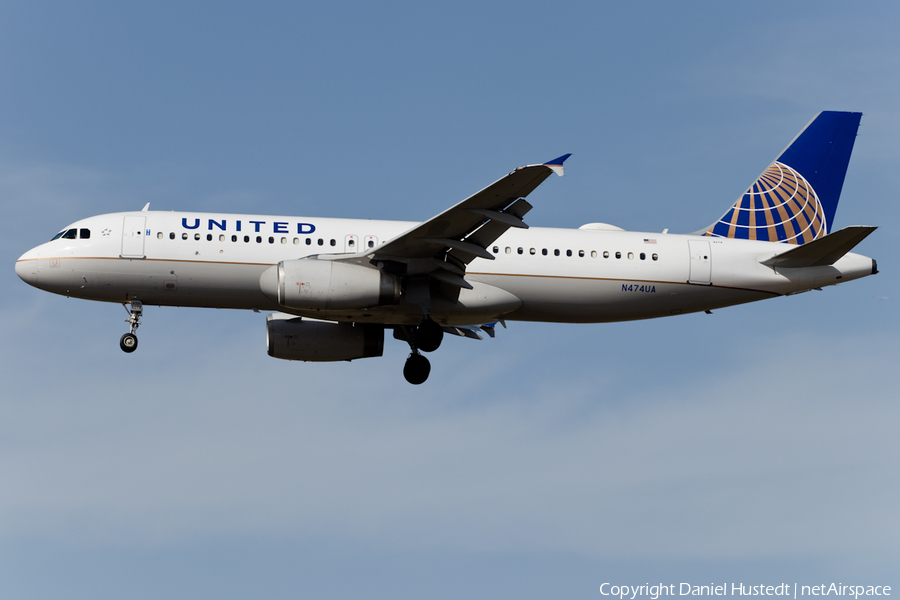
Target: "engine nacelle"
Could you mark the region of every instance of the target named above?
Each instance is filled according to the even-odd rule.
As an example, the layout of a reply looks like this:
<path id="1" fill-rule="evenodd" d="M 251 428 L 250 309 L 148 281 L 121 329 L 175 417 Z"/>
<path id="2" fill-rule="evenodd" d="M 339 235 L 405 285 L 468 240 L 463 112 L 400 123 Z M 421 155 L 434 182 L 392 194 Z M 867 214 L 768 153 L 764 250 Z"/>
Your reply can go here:
<path id="1" fill-rule="evenodd" d="M 378 325 L 310 320 L 277 313 L 267 315 L 267 333 L 268 355 L 277 358 L 291 360 L 324 362 L 350 360 L 361 358 L 382 356 L 384 343 L 384 328 Z"/>
<path id="2" fill-rule="evenodd" d="M 265 295 L 285 307 L 300 309 L 356 309 L 395 304 L 399 303 L 401 292 L 399 282 L 395 277 L 378 269 L 328 260 L 298 259 L 281 262 L 265 271 L 260 278 L 260 288 Z"/>

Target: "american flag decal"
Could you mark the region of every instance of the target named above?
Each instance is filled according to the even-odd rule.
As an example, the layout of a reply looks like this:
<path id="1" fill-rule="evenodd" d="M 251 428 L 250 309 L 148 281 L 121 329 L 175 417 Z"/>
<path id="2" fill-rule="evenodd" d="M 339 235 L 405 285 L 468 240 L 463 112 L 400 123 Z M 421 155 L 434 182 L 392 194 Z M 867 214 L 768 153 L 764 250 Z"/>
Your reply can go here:
<path id="1" fill-rule="evenodd" d="M 646 238 L 642 241 L 646 244 L 655 244 L 657 243 L 656 239 L 648 239 Z"/>

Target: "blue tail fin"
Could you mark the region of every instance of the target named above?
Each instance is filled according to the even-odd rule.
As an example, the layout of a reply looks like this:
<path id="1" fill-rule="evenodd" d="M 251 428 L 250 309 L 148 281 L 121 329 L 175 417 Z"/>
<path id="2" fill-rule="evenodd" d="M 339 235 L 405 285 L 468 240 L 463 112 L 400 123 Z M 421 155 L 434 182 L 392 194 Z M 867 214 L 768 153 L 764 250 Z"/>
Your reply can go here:
<path id="1" fill-rule="evenodd" d="M 793 244 L 802 244 L 826 235 L 830 232 L 862 113 L 825 111 L 819 113 L 720 220 L 708 228 L 697 233 L 709 236 L 781 242 Z"/>

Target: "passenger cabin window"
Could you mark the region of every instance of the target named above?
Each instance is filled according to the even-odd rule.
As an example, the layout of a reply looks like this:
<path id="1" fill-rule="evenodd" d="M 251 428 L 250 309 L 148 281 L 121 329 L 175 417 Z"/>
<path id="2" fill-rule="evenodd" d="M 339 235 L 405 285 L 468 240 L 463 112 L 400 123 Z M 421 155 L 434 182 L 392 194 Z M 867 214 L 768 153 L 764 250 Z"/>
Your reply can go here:
<path id="1" fill-rule="evenodd" d="M 651 257 L 653 261 L 657 261 L 658 259 L 658 254 L 654 253 Z"/>
<path id="2" fill-rule="evenodd" d="M 547 256 L 548 254 L 548 249 L 544 248 L 542 250 L 542 255 Z"/>
<path id="3" fill-rule="evenodd" d="M 170 232 L 169 237 L 169 239 L 174 240 L 176 236 L 174 232 Z"/>
<path id="4" fill-rule="evenodd" d="M 159 231 L 161 232 L 158 232 L 157 237 L 159 239 L 163 239 L 163 232 Z"/>
<path id="5" fill-rule="evenodd" d="M 373 240 L 369 240 L 368 243 L 368 248 L 373 248 L 375 244 Z M 497 250 L 497 249 L 495 246 L 495 254 Z"/>
<path id="6" fill-rule="evenodd" d="M 189 239 L 188 238 L 188 234 L 187 233 L 183 233 L 182 235 L 182 239 L 185 240 Z"/>

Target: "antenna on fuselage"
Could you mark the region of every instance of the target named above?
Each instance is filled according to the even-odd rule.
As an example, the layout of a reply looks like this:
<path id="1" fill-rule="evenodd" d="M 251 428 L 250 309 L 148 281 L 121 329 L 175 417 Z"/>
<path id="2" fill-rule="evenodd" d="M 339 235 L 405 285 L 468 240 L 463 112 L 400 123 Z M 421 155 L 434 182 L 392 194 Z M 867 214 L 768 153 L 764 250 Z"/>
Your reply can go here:
<path id="1" fill-rule="evenodd" d="M 143 208 L 142 207 L 142 212 L 147 212 L 149 208 L 150 204 L 150 202 L 147 202 Z"/>

